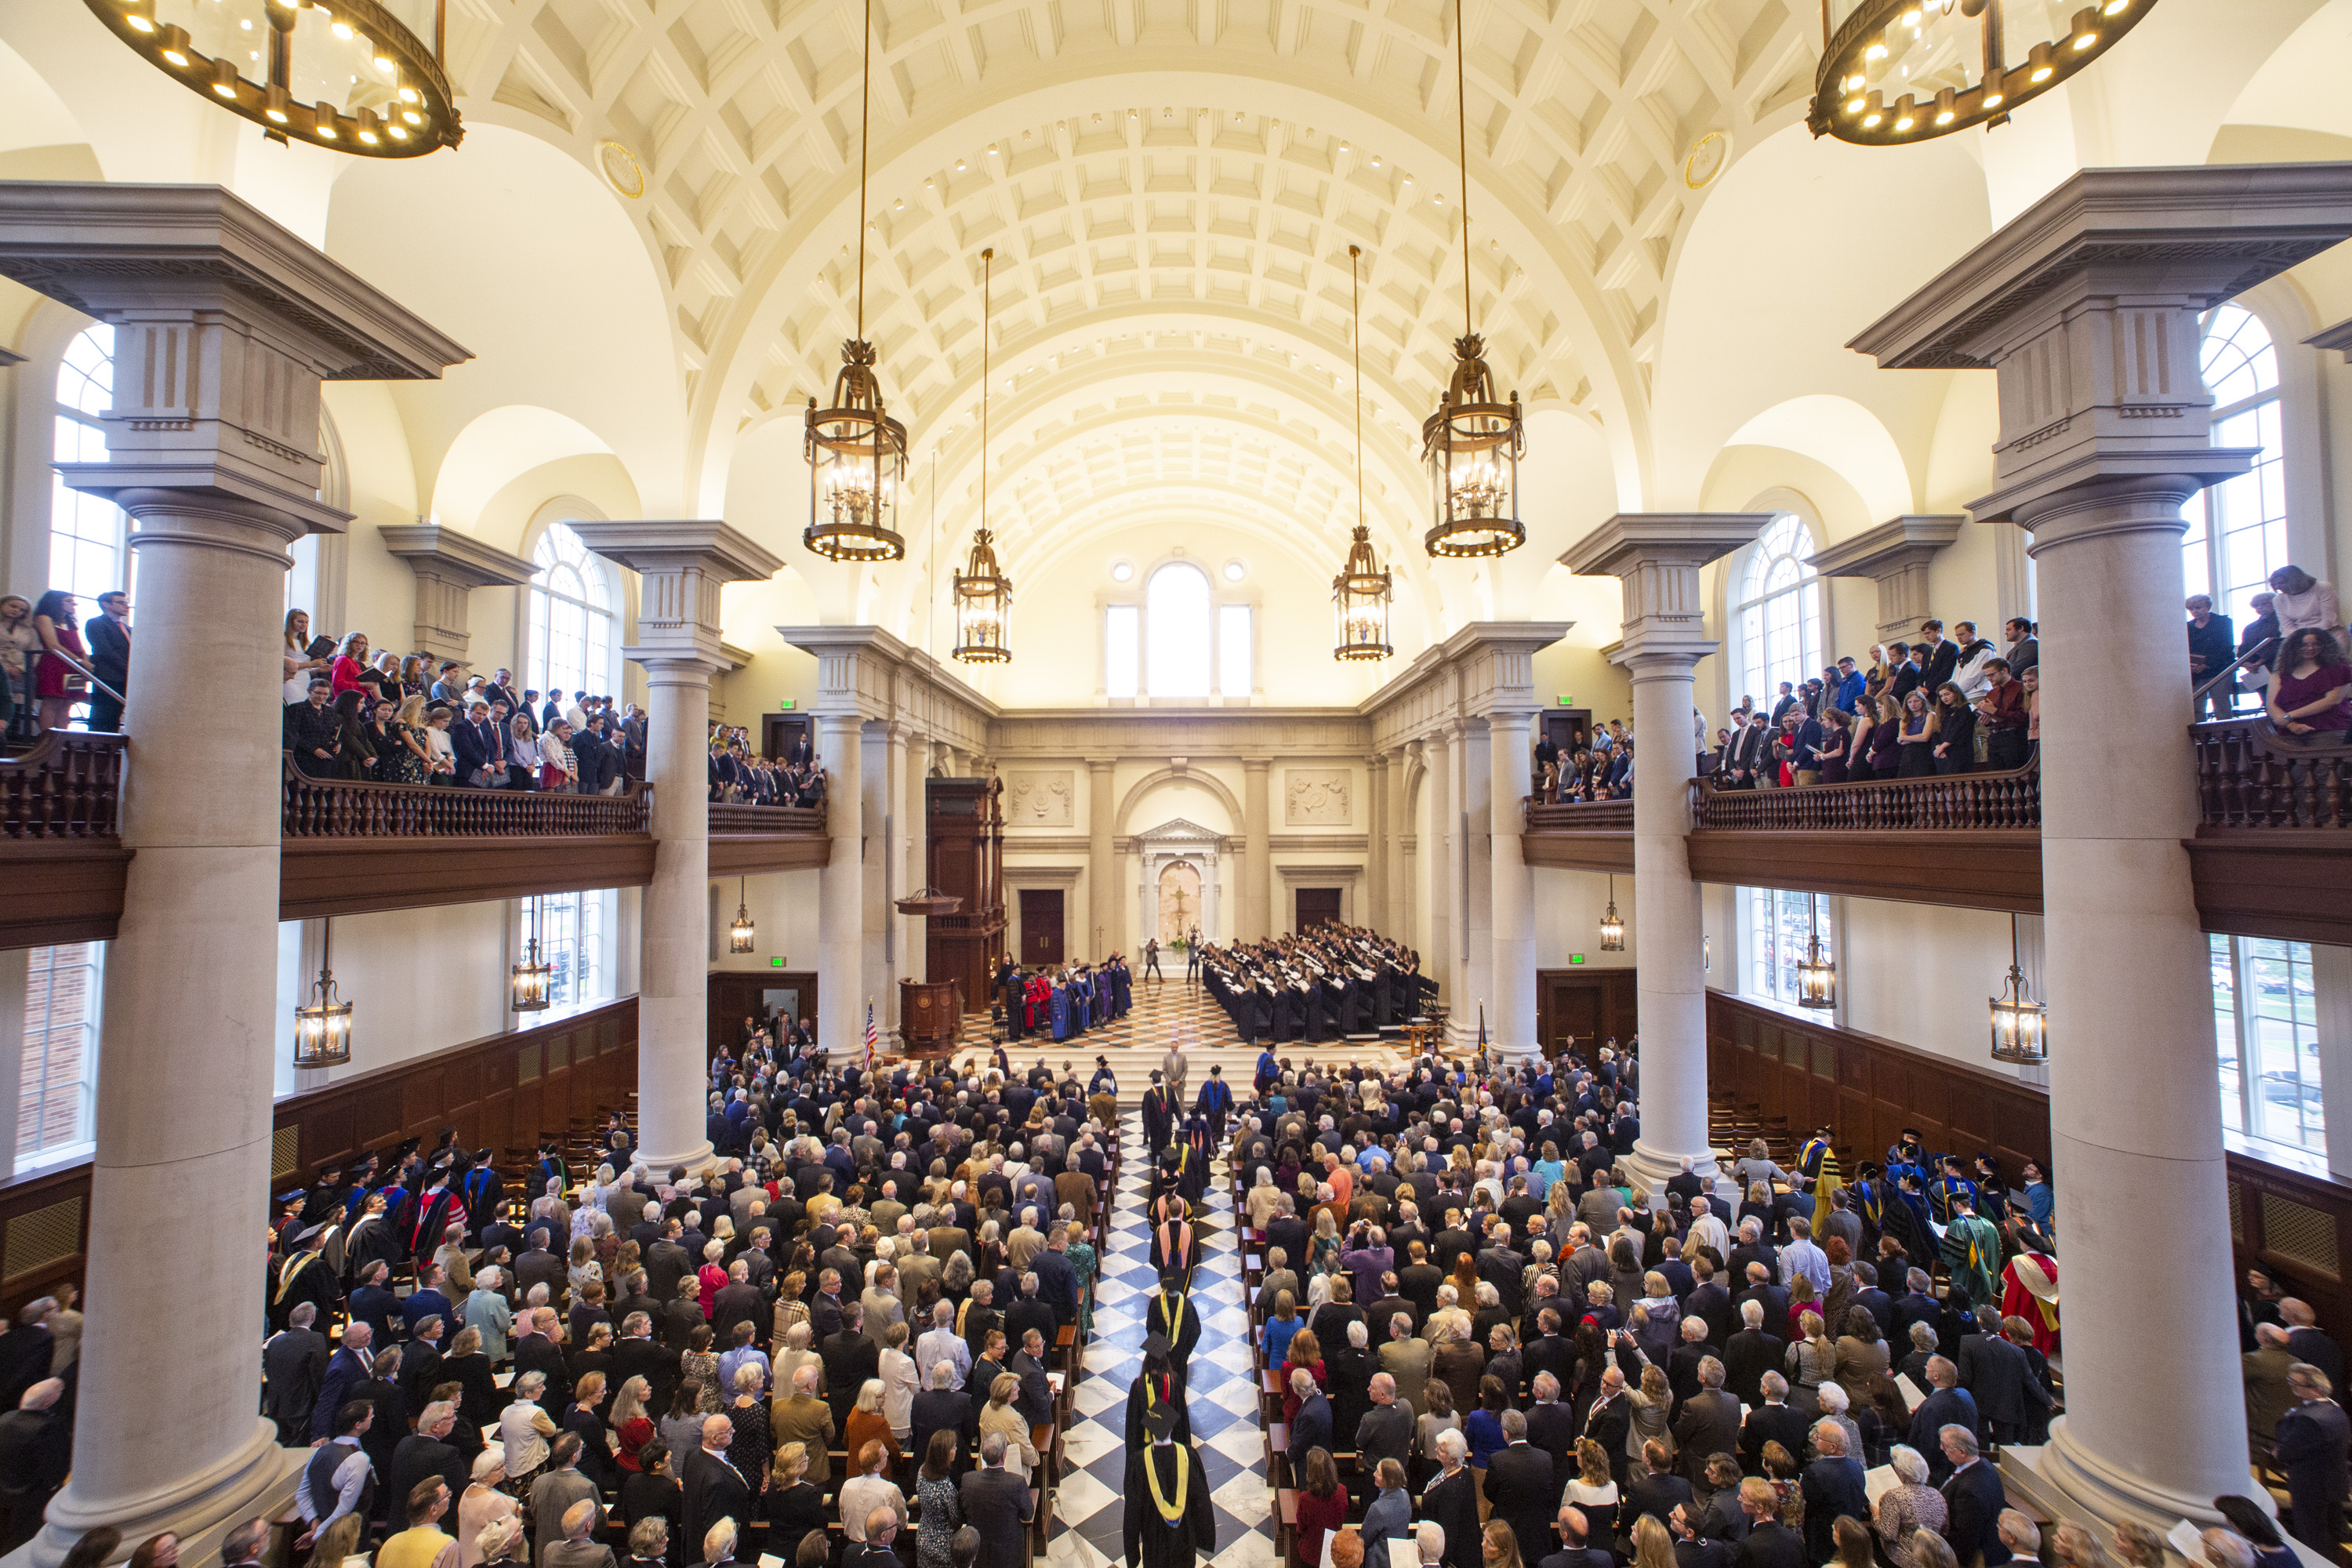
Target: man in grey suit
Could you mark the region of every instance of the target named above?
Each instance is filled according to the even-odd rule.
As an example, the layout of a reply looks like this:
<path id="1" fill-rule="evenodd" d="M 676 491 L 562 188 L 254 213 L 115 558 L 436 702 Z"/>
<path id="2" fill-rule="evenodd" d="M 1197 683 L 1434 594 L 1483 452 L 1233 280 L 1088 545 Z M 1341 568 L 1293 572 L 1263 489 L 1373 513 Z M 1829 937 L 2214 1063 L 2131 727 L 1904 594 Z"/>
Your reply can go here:
<path id="1" fill-rule="evenodd" d="M 1374 1473 L 1381 1460 L 1393 1458 L 1402 1467 L 1409 1458 L 1415 1415 L 1411 1405 L 1398 1403 L 1396 1380 L 1388 1372 L 1374 1373 L 1369 1383 L 1370 1409 L 1360 1417 L 1354 1436 L 1360 1470 Z"/>
<path id="2" fill-rule="evenodd" d="M 1723 1388 L 1727 1370 L 1719 1359 L 1710 1354 L 1700 1361 L 1697 1372 L 1699 1387 L 1676 1413 L 1672 1431 L 1683 1463 L 1683 1471 L 1696 1490 L 1705 1487 L 1707 1458 L 1718 1453 L 1737 1452 L 1742 1422 L 1738 1400 Z"/>
<path id="3" fill-rule="evenodd" d="M 546 1469 L 532 1482 L 529 1501 L 534 1527 L 534 1555 L 544 1568 L 544 1558 L 551 1547 L 565 1535 L 564 1522 L 572 1508 L 583 1500 L 594 1506 L 597 1497 L 597 1487 L 576 1468 L 583 1447 L 579 1434 L 565 1430 L 551 1442 Z"/>
<path id="4" fill-rule="evenodd" d="M 966 1521 L 981 1534 L 981 1552 L 974 1568 L 1027 1568 L 1026 1529 L 1034 1517 L 1035 1500 L 1025 1480 L 1003 1468 L 1007 1445 L 1003 1432 L 991 1432 L 981 1444 L 982 1468 L 964 1475 L 961 1486 L 961 1500 Z"/>
<path id="5" fill-rule="evenodd" d="M 299 1447 L 309 1440 L 314 1405 L 322 1386 L 331 1354 L 327 1341 L 315 1329 L 316 1304 L 306 1300 L 295 1306 L 289 1314 L 288 1328 L 270 1337 L 264 1345 L 265 1394 L 263 1412 L 276 1422 L 280 1443 Z"/>
<path id="6" fill-rule="evenodd" d="M 616 1562 L 611 1547 L 589 1539 L 601 1519 L 601 1508 L 593 1500 L 584 1500 L 572 1503 L 564 1512 L 561 1521 L 562 1538 L 547 1544 L 541 1556 L 538 1568 L 616 1568 Z"/>

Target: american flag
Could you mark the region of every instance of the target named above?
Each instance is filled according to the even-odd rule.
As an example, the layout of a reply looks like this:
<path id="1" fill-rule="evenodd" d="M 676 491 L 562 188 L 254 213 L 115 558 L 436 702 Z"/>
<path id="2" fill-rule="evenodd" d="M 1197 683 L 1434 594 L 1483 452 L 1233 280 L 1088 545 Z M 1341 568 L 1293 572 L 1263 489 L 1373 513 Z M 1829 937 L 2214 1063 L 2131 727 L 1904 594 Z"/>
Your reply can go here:
<path id="1" fill-rule="evenodd" d="M 869 998 L 866 1013 L 866 1022 L 864 1034 L 866 1070 L 870 1074 L 875 1067 L 877 1047 L 878 1041 L 878 1031 L 875 1016 L 873 1001 Z"/>

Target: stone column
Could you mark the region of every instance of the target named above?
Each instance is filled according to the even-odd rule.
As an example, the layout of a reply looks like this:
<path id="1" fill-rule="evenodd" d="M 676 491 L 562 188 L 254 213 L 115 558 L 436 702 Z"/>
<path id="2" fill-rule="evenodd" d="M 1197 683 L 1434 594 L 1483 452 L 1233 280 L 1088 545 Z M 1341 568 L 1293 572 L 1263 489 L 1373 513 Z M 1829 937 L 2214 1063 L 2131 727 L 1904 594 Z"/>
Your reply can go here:
<path id="1" fill-rule="evenodd" d="M 1240 874 L 1240 916 L 1235 934 L 1240 941 L 1256 942 L 1274 934 L 1271 901 L 1272 871 L 1270 848 L 1269 760 L 1244 758 L 1244 847 Z"/>
<path id="2" fill-rule="evenodd" d="M 818 758 L 828 770 L 827 830 L 831 840 L 830 858 L 820 877 L 820 929 L 818 969 L 819 1042 L 837 1064 L 862 1058 L 864 911 L 862 745 L 863 720 L 855 713 L 821 715 L 816 719 Z"/>
<path id="3" fill-rule="evenodd" d="M 1078 947 L 1098 963 L 1111 950 L 1122 946 L 1118 896 L 1118 879 L 1114 848 L 1114 759 L 1088 757 L 1088 861 L 1087 866 L 1089 927 Z"/>
<path id="4" fill-rule="evenodd" d="M 2242 1400 L 2228 1248 L 2181 1256 L 2116 1223 L 2106 1195 L 2130 1192 L 2139 1211 L 2164 1214 L 2181 1236 L 2229 1235 L 2222 1131 L 2215 1083 L 2208 967 L 2183 841 L 2196 826 L 2187 679 L 2116 680 L 2116 669 L 2179 670 L 2184 500 L 2248 465 L 2253 453 L 2210 445 L 2210 396 L 2199 381 L 2201 312 L 2352 235 L 2352 167 L 2340 163 L 2089 170 L 2077 174 L 1853 342 L 1887 368 L 1995 368 L 2001 406 L 1994 493 L 1969 506 L 1979 522 L 2012 521 L 2032 534 L 2042 613 L 2042 843 L 2053 1137 L 2059 1231 L 2065 1238 L 2068 1411 L 2038 1457 L 2005 1459 L 2003 1479 L 2043 1505 L 2103 1520 L 2214 1521 L 2213 1497 L 2249 1491 L 2247 1436 L 2232 1413 Z M 2163 1376 L 2148 1377 L 2146 1346 L 2165 1346 Z"/>
<path id="5" fill-rule="evenodd" d="M 1377 931 L 1385 931 L 1389 927 L 1387 860 L 1392 847 L 1386 836 L 1386 796 L 1391 784 L 1390 763 L 1386 753 L 1377 753 L 1368 760 L 1365 822 L 1367 830 L 1367 854 L 1365 865 L 1366 905 L 1359 916 L 1359 922 Z"/>
<path id="6" fill-rule="evenodd" d="M 1491 784 L 1485 718 L 1462 720 L 1452 753 L 1455 768 L 1454 796 L 1459 806 L 1454 816 L 1454 877 L 1456 894 L 1456 925 L 1461 1000 L 1448 1020 L 1454 1037 L 1465 1049 L 1475 1046 L 1483 1013 L 1489 1042 L 1493 1042 L 1496 1004 L 1488 833 L 1491 801 Z"/>
<path id="7" fill-rule="evenodd" d="M 712 1151 L 705 1132 L 711 904 L 708 845 L 708 756 L 711 677 L 728 662 L 719 651 L 721 588 L 731 581 L 766 581 L 782 563 L 722 521 L 578 521 L 572 525 L 588 549 L 640 574 L 635 640 L 622 652 L 643 669 L 647 684 L 647 778 L 653 791 L 652 828 L 656 842 L 654 878 L 643 893 L 640 940 L 638 1080 L 639 1149 L 649 1170 L 708 1163 Z"/>
<path id="8" fill-rule="evenodd" d="M 1452 1014 L 1463 1006 L 1456 960 L 1455 929 L 1456 880 L 1452 855 L 1454 799 L 1451 784 L 1455 727 L 1445 723 L 1423 740 L 1428 809 L 1428 830 L 1420 841 L 1422 857 L 1428 866 L 1429 902 L 1429 937 L 1421 969 L 1440 986 L 1439 1000 Z"/>
<path id="9" fill-rule="evenodd" d="M 469 356 L 394 302 L 219 187 L 0 183 L 0 272 L 116 327 L 115 404 L 106 414 L 107 460 L 58 466 L 67 486 L 112 500 L 135 519 L 138 594 L 121 821 L 130 862 L 122 918 L 107 962 L 88 1243 L 87 1310 L 71 1474 L 28 1552 L 38 1568 L 54 1568 L 87 1529 L 110 1523 L 131 1542 L 170 1530 L 193 1562 L 215 1557 L 226 1530 L 288 1502 L 303 1450 L 282 1450 L 257 1409 L 256 1330 L 264 1305 L 251 1226 L 269 1192 L 279 859 L 278 646 L 289 543 L 308 532 L 341 532 L 352 519 L 320 501 L 319 389 L 321 379 L 425 379 Z M 192 670 L 208 674 L 203 702 L 167 700 Z"/>
<path id="10" fill-rule="evenodd" d="M 879 836 L 880 848 L 868 887 L 867 912 L 873 923 L 868 944 L 868 984 L 877 1004 L 878 1021 L 887 1038 L 899 1037 L 898 980 L 905 973 L 903 939 L 908 921 L 896 910 L 893 901 L 909 890 L 900 880 L 904 862 L 902 809 L 908 764 L 907 724 L 895 721 L 879 725 L 867 738 L 877 766 L 872 786 L 874 798 L 871 826 Z"/>
<path id="11" fill-rule="evenodd" d="M 898 896 L 904 897 L 929 884 L 928 852 L 928 794 L 930 744 L 927 739 L 914 734 L 906 752 L 904 775 L 898 810 L 901 872 L 898 879 Z M 899 916 L 898 921 L 898 972 L 902 976 L 920 981 L 928 976 L 928 922 L 919 917 Z"/>
<path id="12" fill-rule="evenodd" d="M 1701 889 L 1688 865 L 1690 721 L 1695 664 L 1717 647 L 1705 635 L 1701 567 L 1755 538 L 1770 521 L 1769 514 L 1620 514 L 1592 531 L 1561 559 L 1578 575 L 1616 575 L 1622 583 L 1623 641 L 1616 660 L 1630 673 L 1636 742 L 1633 942 L 1642 1062 L 1641 1135 L 1631 1162 L 1654 1194 L 1687 1157 L 1703 1179 L 1717 1172 L 1708 1135 Z"/>
<path id="13" fill-rule="evenodd" d="M 1491 849 L 1489 862 L 1493 997 L 1488 1009 L 1490 1041 L 1509 1058 L 1533 1058 L 1545 1047 L 1537 1036 L 1533 874 L 1523 858 L 1521 839 L 1531 752 L 1532 713 L 1522 711 L 1497 711 L 1488 716 Z"/>
<path id="14" fill-rule="evenodd" d="M 1385 804 L 1385 826 L 1376 825 L 1390 846 L 1387 865 L 1389 887 L 1388 905 L 1391 928 L 1384 933 L 1411 946 L 1417 946 L 1414 899 L 1415 857 L 1405 849 L 1405 839 L 1414 832 L 1412 818 L 1408 807 L 1411 770 L 1422 759 L 1422 742 L 1412 742 L 1398 756 L 1391 770 L 1391 783 Z"/>

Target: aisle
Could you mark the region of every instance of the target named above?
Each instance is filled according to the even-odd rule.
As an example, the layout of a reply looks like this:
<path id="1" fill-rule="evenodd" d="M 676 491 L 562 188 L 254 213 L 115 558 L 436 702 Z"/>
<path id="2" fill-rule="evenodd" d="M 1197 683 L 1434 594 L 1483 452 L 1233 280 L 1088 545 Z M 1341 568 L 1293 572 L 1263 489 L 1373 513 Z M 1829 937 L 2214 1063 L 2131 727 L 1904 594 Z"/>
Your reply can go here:
<path id="1" fill-rule="evenodd" d="M 1074 1395 L 1076 1416 L 1065 1442 L 1070 1463 L 1056 1500 L 1055 1531 L 1046 1560 L 1056 1568 L 1097 1568 L 1120 1560 L 1126 1454 L 1122 1430 L 1128 1388 L 1139 1372 L 1146 1311 L 1156 1283 L 1149 1260 L 1149 1172 L 1139 1113 L 1129 1111 L 1122 1118 L 1123 1145 L 1133 1152 L 1122 1168 L 1097 1292 L 1096 1329 L 1085 1360 L 1086 1375 Z M 1218 1564 L 1224 1568 L 1270 1568 L 1275 1563 L 1272 1498 L 1264 1467 L 1264 1436 L 1255 1418 L 1256 1394 L 1246 1338 L 1228 1174 L 1220 1159 L 1209 1184 L 1204 1260 L 1196 1274 L 1193 1300 L 1202 1320 L 1202 1335 L 1189 1364 L 1189 1412 L 1217 1516 Z"/>

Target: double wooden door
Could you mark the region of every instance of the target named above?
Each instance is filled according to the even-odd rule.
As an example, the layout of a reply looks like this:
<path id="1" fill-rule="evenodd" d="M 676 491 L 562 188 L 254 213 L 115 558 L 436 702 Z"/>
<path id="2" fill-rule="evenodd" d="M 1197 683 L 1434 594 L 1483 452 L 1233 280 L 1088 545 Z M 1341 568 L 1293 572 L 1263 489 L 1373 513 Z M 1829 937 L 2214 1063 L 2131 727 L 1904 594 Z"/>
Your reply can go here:
<path id="1" fill-rule="evenodd" d="M 1065 894 L 1062 889 L 1024 889 L 1019 890 L 1020 962 L 1024 967 L 1033 969 L 1061 964 L 1064 961 Z"/>
<path id="2" fill-rule="evenodd" d="M 1303 933 L 1327 923 L 1339 923 L 1341 912 L 1341 889 L 1335 888 L 1301 888 L 1295 889 L 1295 931 Z"/>

